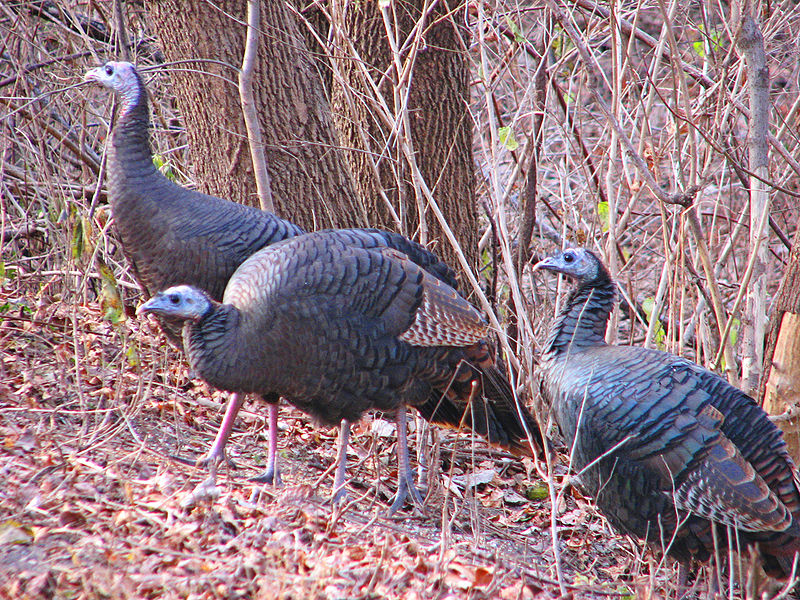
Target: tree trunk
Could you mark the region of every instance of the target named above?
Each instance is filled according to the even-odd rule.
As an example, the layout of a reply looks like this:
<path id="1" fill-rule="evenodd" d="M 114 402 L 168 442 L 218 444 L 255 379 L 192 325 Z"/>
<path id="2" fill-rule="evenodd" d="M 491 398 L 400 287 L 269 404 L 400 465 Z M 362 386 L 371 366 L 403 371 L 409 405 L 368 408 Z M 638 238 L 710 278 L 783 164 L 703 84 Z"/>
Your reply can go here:
<path id="1" fill-rule="evenodd" d="M 324 93 L 317 69 L 294 19 L 283 0 L 261 0 L 261 33 L 254 78 L 254 94 L 262 128 L 274 202 L 277 213 L 310 230 L 328 227 L 367 226 L 369 222 L 367 209 L 353 192 L 350 175 L 331 122 L 329 104 Z M 173 68 L 171 75 L 179 110 L 184 118 L 196 178 L 202 191 L 242 203 L 259 206 L 237 86 L 237 70 L 241 65 L 244 48 L 247 2 L 243 0 L 192 3 L 191 11 L 180 0 L 147 0 L 145 4 L 153 27 L 168 61 L 196 61 Z"/>
<path id="2" fill-rule="evenodd" d="M 772 312 L 765 352 L 765 361 L 762 378 L 763 404 L 766 411 L 773 415 L 783 415 L 777 424 L 782 429 L 791 453 L 795 461 L 800 461 L 800 228 L 798 228 L 789 261 L 780 287 L 772 304 Z"/>
<path id="3" fill-rule="evenodd" d="M 429 246 L 451 264 L 458 264 L 453 250 L 442 233 L 443 229 L 423 197 L 417 191 L 408 164 L 398 146 L 403 141 L 397 130 L 408 123 L 408 131 L 401 132 L 410 138 L 423 177 L 471 265 L 478 265 L 478 228 L 474 192 L 474 168 L 472 150 L 472 122 L 469 111 L 469 70 L 466 58 L 465 30 L 459 24 L 459 11 L 449 12 L 446 3 L 438 3 L 431 14 L 423 14 L 423 8 L 431 3 L 423 0 L 395 1 L 385 8 L 398 51 L 393 53 L 379 2 L 331 2 L 337 63 L 341 78 L 333 78 L 333 104 L 343 146 L 352 149 L 349 156 L 358 192 L 382 226 L 399 230 Z M 409 61 L 413 61 L 410 79 L 398 74 L 396 58 L 403 73 Z M 414 47 L 416 31 L 423 31 L 418 48 Z M 367 76 L 377 85 L 377 93 Z M 403 107 L 407 92 L 407 106 Z"/>

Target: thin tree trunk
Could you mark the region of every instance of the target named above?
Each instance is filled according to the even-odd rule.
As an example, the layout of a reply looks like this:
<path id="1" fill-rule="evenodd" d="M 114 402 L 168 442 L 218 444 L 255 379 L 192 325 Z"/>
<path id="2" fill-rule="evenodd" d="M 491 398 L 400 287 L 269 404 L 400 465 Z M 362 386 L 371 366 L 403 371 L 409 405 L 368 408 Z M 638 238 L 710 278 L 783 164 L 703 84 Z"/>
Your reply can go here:
<path id="1" fill-rule="evenodd" d="M 768 132 L 770 104 L 769 93 L 769 73 L 766 61 L 763 36 L 754 18 L 755 7 L 749 2 L 743 2 L 741 18 L 733 23 L 739 27 L 738 47 L 745 57 L 748 77 L 748 90 L 750 114 L 748 141 L 749 167 L 754 176 L 750 176 L 750 260 L 753 266 L 746 301 L 742 355 L 742 389 L 751 394 L 756 393 L 764 357 L 763 350 L 766 322 L 767 276 L 766 272 L 768 231 L 767 227 L 770 208 L 769 186 L 765 182 L 769 176 Z"/>
<path id="2" fill-rule="evenodd" d="M 411 142 L 422 175 L 471 264 L 476 266 L 478 233 L 474 188 L 474 171 L 472 151 L 472 122 L 469 112 L 469 71 L 465 53 L 464 32 L 457 13 L 450 13 L 445 3 L 438 3 L 429 15 L 425 12 L 431 3 L 421 0 L 392 2 L 383 16 L 379 2 L 352 3 L 336 0 L 331 4 L 339 77 L 334 77 L 333 94 L 335 113 L 343 144 L 352 150 L 349 155 L 357 189 L 382 226 L 396 228 L 430 246 L 452 264 L 457 264 L 455 254 L 445 239 L 442 228 L 419 190 L 398 144 Z"/>
<path id="3" fill-rule="evenodd" d="M 254 73 L 253 93 L 262 129 L 274 203 L 278 213 L 308 229 L 369 225 L 368 212 L 353 192 L 350 174 L 330 119 L 330 111 L 313 58 L 308 52 L 294 17 L 283 0 L 261 0 L 261 33 Z M 184 118 L 196 177 L 203 191 L 243 203 L 259 206 L 236 82 L 243 55 L 246 30 L 246 0 L 193 3 L 190 11 L 180 0 L 147 0 L 145 6 L 168 61 L 200 60 L 173 68 L 171 74 L 179 109 Z"/>

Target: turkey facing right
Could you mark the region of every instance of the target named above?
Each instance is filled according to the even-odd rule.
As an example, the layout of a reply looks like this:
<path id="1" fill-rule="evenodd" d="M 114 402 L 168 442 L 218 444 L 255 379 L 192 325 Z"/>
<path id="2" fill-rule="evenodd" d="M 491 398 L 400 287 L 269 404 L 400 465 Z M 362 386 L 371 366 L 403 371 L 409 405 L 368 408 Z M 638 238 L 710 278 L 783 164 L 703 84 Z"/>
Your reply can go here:
<path id="1" fill-rule="evenodd" d="M 780 432 L 754 400 L 719 376 L 683 358 L 657 350 L 606 344 L 604 337 L 615 298 L 615 285 L 601 260 L 588 249 L 575 248 L 541 261 L 533 268 L 563 274 L 576 282 L 553 324 L 541 358 L 542 389 L 569 448 L 577 485 L 592 498 L 614 527 L 662 548 L 686 567 L 694 560 L 707 561 L 715 553 L 715 540 L 723 555 L 729 546 L 728 531 L 734 531 L 733 548 L 755 548 L 767 574 L 782 579 L 792 575 L 800 545 L 800 479 Z"/>

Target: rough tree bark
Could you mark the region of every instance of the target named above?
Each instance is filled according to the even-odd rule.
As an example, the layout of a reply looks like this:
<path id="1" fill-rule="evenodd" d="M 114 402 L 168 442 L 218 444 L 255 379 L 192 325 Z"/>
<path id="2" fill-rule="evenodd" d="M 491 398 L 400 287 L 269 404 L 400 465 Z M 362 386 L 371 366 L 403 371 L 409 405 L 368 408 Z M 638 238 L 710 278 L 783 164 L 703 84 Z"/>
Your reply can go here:
<path id="1" fill-rule="evenodd" d="M 308 52 L 294 17 L 283 0 L 262 0 L 260 45 L 255 67 L 254 92 L 263 133 L 274 202 L 278 213 L 308 229 L 369 225 L 368 211 L 353 191 L 350 174 L 331 122 L 330 111 L 313 58 Z M 241 65 L 246 31 L 247 0 L 228 0 L 192 3 L 191 11 L 180 0 L 146 0 L 145 5 L 151 22 L 167 60 L 202 59 L 196 63 L 178 66 L 171 73 L 178 107 L 184 118 L 196 177 L 203 191 L 243 203 L 259 206 L 237 87 L 237 67 Z"/>
<path id="2" fill-rule="evenodd" d="M 772 304 L 772 309 L 765 351 L 765 361 L 761 383 L 764 409 L 771 414 L 783 416 L 777 423 L 782 430 L 794 460 L 800 462 L 800 229 L 799 227 L 794 240 L 793 248 L 779 289 Z"/>
<path id="3" fill-rule="evenodd" d="M 469 112 L 469 69 L 466 58 L 466 32 L 462 25 L 464 7 L 451 11 L 455 3 L 440 2 L 427 14 L 431 2 L 423 0 L 398 0 L 385 9 L 395 37 L 403 67 L 413 60 L 406 107 L 417 164 L 471 265 L 477 265 L 478 230 L 474 191 L 474 167 L 472 151 L 472 122 Z M 336 59 L 341 78 L 333 77 L 333 103 L 343 145 L 353 150 L 349 154 L 357 190 L 381 225 L 417 237 L 454 265 L 458 264 L 454 253 L 442 234 L 442 228 L 424 200 L 416 195 L 410 170 L 397 145 L 396 131 L 381 117 L 375 92 L 365 76 L 365 71 L 377 85 L 393 119 L 399 119 L 405 97 L 398 90 L 399 75 L 393 65 L 394 58 L 379 2 L 350 2 L 335 0 L 331 4 Z M 418 52 L 413 50 L 413 41 L 420 25 L 422 33 Z"/>

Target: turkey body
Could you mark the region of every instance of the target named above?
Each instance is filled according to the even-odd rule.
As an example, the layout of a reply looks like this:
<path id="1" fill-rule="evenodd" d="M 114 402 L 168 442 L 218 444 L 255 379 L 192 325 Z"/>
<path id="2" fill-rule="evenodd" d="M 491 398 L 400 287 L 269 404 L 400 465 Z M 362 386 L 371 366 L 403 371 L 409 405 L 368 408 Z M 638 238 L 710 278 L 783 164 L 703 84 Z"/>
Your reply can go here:
<path id="1" fill-rule="evenodd" d="M 326 425 L 336 425 L 343 419 L 355 422 L 368 408 L 391 412 L 403 404 L 418 405 L 427 401 L 433 383 L 443 387 L 466 355 L 459 347 L 479 343 L 487 332 L 484 320 L 466 301 L 403 254 L 381 243 L 370 233 L 355 229 L 311 233 L 290 243 L 277 244 L 247 260 L 229 283 L 220 309 L 198 327 L 190 324 L 185 344 L 188 356 L 199 374 L 219 388 L 248 392 L 279 391 L 285 398 Z M 437 310 L 452 312 L 440 315 L 448 320 L 417 324 L 419 330 L 412 330 L 426 294 L 436 294 Z M 404 340 L 403 335 L 415 342 L 431 345 L 415 345 Z"/>
<path id="2" fill-rule="evenodd" d="M 722 554 L 727 550 L 729 525 L 742 547 L 757 545 L 766 571 L 775 577 L 789 576 L 795 554 L 800 548 L 800 483 L 780 431 L 752 399 L 720 377 L 690 361 L 658 350 L 606 345 L 604 336 L 616 289 L 604 266 L 595 255 L 585 249 L 572 249 L 541 262 L 535 267 L 565 274 L 577 282 L 552 328 L 542 358 L 542 390 L 571 452 L 571 463 L 580 487 L 593 498 L 610 523 L 622 531 L 655 544 L 685 564 L 694 559 L 706 562 L 713 553 L 716 534 Z"/>
<path id="3" fill-rule="evenodd" d="M 495 366 L 486 340 L 487 326 L 479 313 L 455 290 L 410 258 L 409 254 L 388 246 L 376 232 L 357 230 L 333 230 L 307 234 L 266 247 L 244 262 L 229 282 L 221 305 L 186 287 L 171 288 L 153 298 L 140 310 L 185 319 L 184 346 L 194 369 L 211 384 L 226 390 L 280 395 L 321 422 L 331 425 L 358 420 L 367 409 L 394 412 L 398 423 L 400 486 L 392 511 L 401 505 L 408 490 L 414 497 L 405 445 L 405 406 L 414 406 L 430 421 L 459 427 L 462 423 L 496 443 L 522 454 L 531 454 L 526 428 L 540 448 L 541 440 L 534 418 L 516 403 L 507 380 Z"/>

